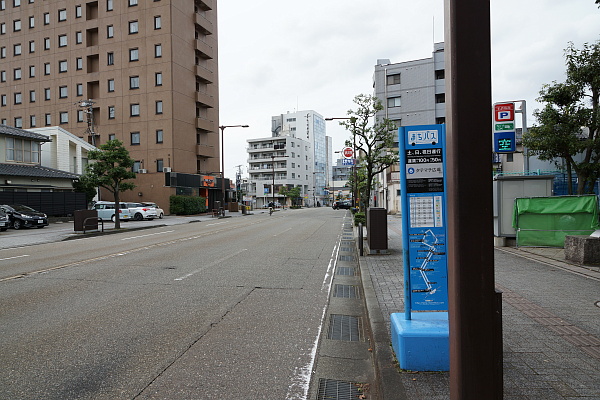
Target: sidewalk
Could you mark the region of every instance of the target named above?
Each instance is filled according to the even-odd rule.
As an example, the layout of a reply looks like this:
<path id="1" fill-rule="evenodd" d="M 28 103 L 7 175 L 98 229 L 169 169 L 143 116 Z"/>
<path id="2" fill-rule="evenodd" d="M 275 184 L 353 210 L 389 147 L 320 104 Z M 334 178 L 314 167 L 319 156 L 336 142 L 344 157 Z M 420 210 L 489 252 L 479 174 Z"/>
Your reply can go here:
<path id="1" fill-rule="evenodd" d="M 600 305 L 600 271 L 597 266 L 578 266 L 565 262 L 563 249 L 525 248 L 497 248 L 495 252 L 496 287 L 503 292 L 504 400 L 600 399 Z M 404 312 L 401 229 L 401 217 L 391 214 L 388 218 L 388 245 L 391 254 L 359 257 L 370 320 L 376 343 L 375 347 L 383 399 L 419 399 L 436 400 L 449 399 L 449 372 L 400 372 L 394 361 L 390 344 L 390 313 Z"/>

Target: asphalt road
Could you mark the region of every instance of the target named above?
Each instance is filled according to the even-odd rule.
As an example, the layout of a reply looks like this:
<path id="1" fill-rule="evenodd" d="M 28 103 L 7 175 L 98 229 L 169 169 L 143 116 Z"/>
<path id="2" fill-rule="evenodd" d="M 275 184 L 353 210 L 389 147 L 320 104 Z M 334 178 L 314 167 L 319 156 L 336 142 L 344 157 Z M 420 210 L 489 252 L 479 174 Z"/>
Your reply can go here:
<path id="1" fill-rule="evenodd" d="M 318 208 L 282 212 L 167 226 L 82 239 L 0 249 L 0 399 L 301 399 L 307 393 L 328 295 L 346 211 Z"/>

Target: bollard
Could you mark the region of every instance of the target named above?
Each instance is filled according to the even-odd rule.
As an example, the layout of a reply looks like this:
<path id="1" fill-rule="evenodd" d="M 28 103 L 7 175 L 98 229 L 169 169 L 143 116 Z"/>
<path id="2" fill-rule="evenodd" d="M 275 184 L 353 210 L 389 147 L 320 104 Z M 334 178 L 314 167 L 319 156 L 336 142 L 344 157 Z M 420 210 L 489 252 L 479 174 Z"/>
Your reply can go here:
<path id="1" fill-rule="evenodd" d="M 364 255 L 363 246 L 363 228 L 362 223 L 359 223 L 358 227 L 359 239 L 359 255 L 362 256 Z"/>

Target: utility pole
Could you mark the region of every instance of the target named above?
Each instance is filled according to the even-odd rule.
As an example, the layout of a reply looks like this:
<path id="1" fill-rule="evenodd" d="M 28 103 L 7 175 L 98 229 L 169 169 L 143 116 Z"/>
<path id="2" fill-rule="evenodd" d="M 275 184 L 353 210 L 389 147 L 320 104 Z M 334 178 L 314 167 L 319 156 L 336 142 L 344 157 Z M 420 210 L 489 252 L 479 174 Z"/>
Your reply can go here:
<path id="1" fill-rule="evenodd" d="M 87 125 L 86 133 L 88 136 L 88 142 L 96 148 L 96 137 L 97 135 L 95 131 L 93 113 L 93 106 L 95 103 L 91 98 L 86 100 L 82 100 L 76 103 L 78 107 L 83 108 L 86 115 Z"/>
<path id="2" fill-rule="evenodd" d="M 242 165 L 236 165 L 238 166 L 233 167 L 238 169 L 236 175 L 236 195 L 237 199 L 236 199 L 238 203 L 240 202 L 241 186 L 241 179 L 242 169 L 241 171 Z"/>

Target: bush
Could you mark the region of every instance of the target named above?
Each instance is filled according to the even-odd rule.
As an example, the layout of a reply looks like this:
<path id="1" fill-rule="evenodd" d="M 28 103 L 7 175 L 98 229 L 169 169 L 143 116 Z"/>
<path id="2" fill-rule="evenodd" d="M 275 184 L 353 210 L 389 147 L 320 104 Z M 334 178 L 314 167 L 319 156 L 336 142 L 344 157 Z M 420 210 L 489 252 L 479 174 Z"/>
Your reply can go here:
<path id="1" fill-rule="evenodd" d="M 170 213 L 177 215 L 191 215 L 198 214 L 206 212 L 206 198 L 202 197 L 190 196 L 180 196 L 174 195 L 170 197 Z"/>
<path id="2" fill-rule="evenodd" d="M 364 225 L 366 224 L 366 217 L 365 213 L 361 212 L 356 212 L 354 215 L 354 225 L 357 226 L 361 223 Z"/>

